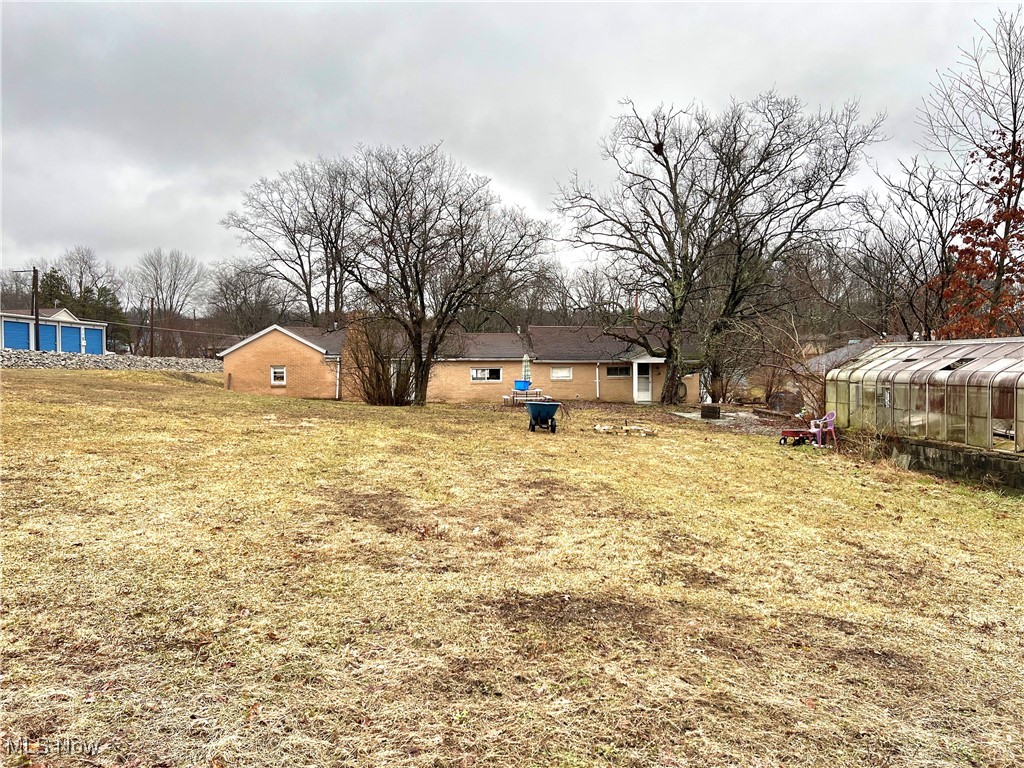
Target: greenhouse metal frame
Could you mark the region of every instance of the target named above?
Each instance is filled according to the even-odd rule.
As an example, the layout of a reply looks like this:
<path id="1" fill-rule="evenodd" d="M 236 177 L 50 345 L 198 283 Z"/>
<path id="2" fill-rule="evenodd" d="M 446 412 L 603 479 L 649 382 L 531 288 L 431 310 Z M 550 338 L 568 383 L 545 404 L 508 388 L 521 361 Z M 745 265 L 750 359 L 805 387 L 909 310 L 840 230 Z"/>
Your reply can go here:
<path id="1" fill-rule="evenodd" d="M 830 371 L 826 377 L 826 408 L 836 411 L 836 426 L 967 445 L 985 449 L 1024 453 L 1024 338 L 928 342 L 884 343 L 874 347 L 866 353 Z"/>

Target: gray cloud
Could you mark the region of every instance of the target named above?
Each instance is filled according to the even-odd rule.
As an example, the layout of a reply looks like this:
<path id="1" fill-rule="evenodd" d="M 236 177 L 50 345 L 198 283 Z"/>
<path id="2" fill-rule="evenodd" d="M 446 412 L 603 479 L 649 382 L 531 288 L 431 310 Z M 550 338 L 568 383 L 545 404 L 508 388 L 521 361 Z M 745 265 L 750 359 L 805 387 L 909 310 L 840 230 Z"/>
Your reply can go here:
<path id="1" fill-rule="evenodd" d="M 349 153 L 357 143 L 419 144 L 443 140 L 448 150 L 476 171 L 489 174 L 506 196 L 538 213 L 546 209 L 558 181 L 576 167 L 584 177 L 604 178 L 596 142 L 609 128 L 619 99 L 628 95 L 643 107 L 700 100 L 715 108 L 773 87 L 816 108 L 858 98 L 865 113 L 887 111 L 890 141 L 875 152 L 883 168 L 916 151 L 915 113 L 937 70 L 951 65 L 974 33 L 972 19 L 986 23 L 997 13 L 994 5 L 491 5 L 3 4 L 3 252 L 5 264 L 56 255 L 77 242 L 92 246 L 104 257 L 125 265 L 153 246 L 178 247 L 209 261 L 233 255 L 238 248 L 217 221 L 238 202 L 242 188 L 305 157 Z"/>

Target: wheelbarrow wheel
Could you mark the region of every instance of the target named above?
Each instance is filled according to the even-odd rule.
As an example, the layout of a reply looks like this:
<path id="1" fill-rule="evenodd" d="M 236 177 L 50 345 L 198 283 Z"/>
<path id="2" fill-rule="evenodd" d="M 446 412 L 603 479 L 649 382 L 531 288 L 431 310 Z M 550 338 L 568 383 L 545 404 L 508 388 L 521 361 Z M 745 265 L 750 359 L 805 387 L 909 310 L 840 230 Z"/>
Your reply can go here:
<path id="1" fill-rule="evenodd" d="M 536 426 L 535 422 L 531 420 L 529 427 L 530 432 L 535 432 L 536 430 Z"/>
<path id="2" fill-rule="evenodd" d="M 556 433 L 556 422 L 554 418 L 553 417 L 550 421 L 550 433 L 552 434 Z"/>

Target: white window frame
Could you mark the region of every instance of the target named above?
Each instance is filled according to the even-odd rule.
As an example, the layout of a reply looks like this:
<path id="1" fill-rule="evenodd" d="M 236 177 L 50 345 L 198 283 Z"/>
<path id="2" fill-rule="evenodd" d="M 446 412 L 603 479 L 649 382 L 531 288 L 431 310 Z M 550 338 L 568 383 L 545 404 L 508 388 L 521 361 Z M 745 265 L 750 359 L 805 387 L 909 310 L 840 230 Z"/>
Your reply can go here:
<path id="1" fill-rule="evenodd" d="M 270 366 L 270 385 L 273 387 L 282 387 L 286 386 L 286 380 L 287 376 L 286 371 L 286 366 Z M 275 373 L 280 370 L 281 376 L 281 381 L 275 381 Z"/>
<path id="2" fill-rule="evenodd" d="M 606 369 L 606 376 L 610 379 L 628 379 L 632 377 L 632 366 L 628 364 L 624 364 L 622 365 L 608 365 Z M 614 368 L 624 369 L 627 372 L 623 374 L 612 374 L 610 370 Z"/>
<path id="3" fill-rule="evenodd" d="M 550 381 L 554 382 L 559 381 L 573 381 L 573 366 L 551 366 L 549 375 Z M 563 372 L 567 372 L 567 375 L 556 375 L 556 371 Z"/>
<path id="4" fill-rule="evenodd" d="M 471 383 L 499 383 L 503 381 L 503 367 L 472 367 L 470 370 L 470 379 Z M 499 375 L 497 379 L 489 378 L 490 372 L 496 370 L 497 370 Z M 481 371 L 488 372 L 484 378 L 478 378 L 476 374 Z"/>

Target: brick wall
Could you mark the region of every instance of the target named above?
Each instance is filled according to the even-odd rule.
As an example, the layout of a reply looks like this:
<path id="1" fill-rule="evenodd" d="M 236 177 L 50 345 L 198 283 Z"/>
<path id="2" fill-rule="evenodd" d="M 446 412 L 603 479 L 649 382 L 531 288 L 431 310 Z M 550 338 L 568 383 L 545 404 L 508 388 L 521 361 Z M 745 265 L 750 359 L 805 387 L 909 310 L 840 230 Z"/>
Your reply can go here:
<path id="1" fill-rule="evenodd" d="M 887 435 L 879 438 L 880 442 L 892 451 L 891 457 L 906 468 L 920 470 L 948 477 L 974 480 L 998 484 L 1008 488 L 1024 490 L 1024 454 L 988 450 L 962 445 Z"/>
<path id="2" fill-rule="evenodd" d="M 521 376 L 522 360 L 518 360 L 479 362 L 452 361 L 435 363 L 428 389 L 428 400 L 438 402 L 482 402 L 501 403 L 501 396 L 511 394 L 514 380 Z M 533 363 L 532 368 L 532 387 L 541 389 L 544 394 L 562 401 L 584 400 L 589 401 L 597 400 L 596 363 L 574 362 L 563 364 Z M 633 403 L 632 378 L 608 378 L 606 363 L 600 363 L 600 400 L 606 402 Z M 470 380 L 470 368 L 502 368 L 502 382 L 474 382 Z M 654 401 L 659 401 L 664 380 L 665 365 L 653 365 L 652 394 Z M 697 375 L 685 378 L 687 386 L 687 402 L 699 402 L 699 383 Z M 551 380 L 551 367 L 558 368 L 572 367 L 572 380 Z"/>
<path id="3" fill-rule="evenodd" d="M 488 402 L 500 405 L 502 395 L 510 394 L 514 386 L 513 381 L 521 376 L 522 364 L 521 358 L 517 360 L 478 362 L 451 361 L 435 363 L 432 368 L 430 381 L 428 387 L 427 400 L 434 402 Z M 502 382 L 474 382 L 470 380 L 470 368 L 502 368 Z"/>
<path id="4" fill-rule="evenodd" d="M 330 399 L 335 398 L 337 367 L 335 363 L 326 363 L 323 354 L 275 329 L 223 357 L 225 387 L 235 392 L 307 398 Z M 286 366 L 286 386 L 271 386 L 271 366 Z"/>

